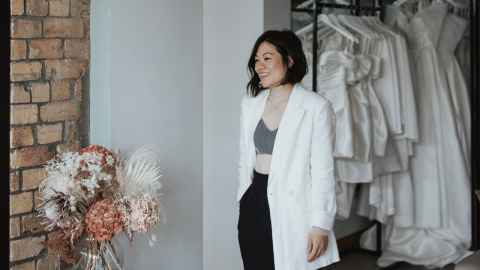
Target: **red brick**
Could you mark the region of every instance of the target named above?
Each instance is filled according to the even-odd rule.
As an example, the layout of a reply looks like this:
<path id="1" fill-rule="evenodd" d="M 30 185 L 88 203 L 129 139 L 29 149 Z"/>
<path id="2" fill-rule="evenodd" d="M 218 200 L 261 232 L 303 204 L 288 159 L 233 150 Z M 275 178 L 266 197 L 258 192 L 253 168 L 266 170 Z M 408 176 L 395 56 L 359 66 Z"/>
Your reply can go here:
<path id="1" fill-rule="evenodd" d="M 70 0 L 50 0 L 49 5 L 49 16 L 69 16 L 70 8 Z"/>
<path id="2" fill-rule="evenodd" d="M 48 255 L 38 259 L 36 263 L 37 267 L 36 270 L 46 270 L 57 269 L 56 267 L 58 262 L 56 256 L 52 254 L 48 254 Z"/>
<path id="3" fill-rule="evenodd" d="M 40 117 L 43 121 L 47 122 L 51 122 L 67 120 L 75 120 L 79 119 L 80 115 L 80 103 L 73 101 L 64 101 L 62 102 L 52 102 L 48 104 L 41 106 L 40 111 Z"/>
<path id="4" fill-rule="evenodd" d="M 74 90 L 74 96 L 76 100 L 81 101 L 82 99 L 83 86 L 82 81 L 83 80 L 79 79 L 75 81 Z"/>
<path id="5" fill-rule="evenodd" d="M 22 232 L 21 230 L 22 235 L 26 234 L 37 233 L 44 231 L 44 227 L 41 223 L 41 218 L 37 216 L 34 214 L 29 214 L 31 215 L 22 216 L 21 220 L 21 224 Z"/>
<path id="6" fill-rule="evenodd" d="M 24 11 L 24 0 L 10 0 L 10 7 L 11 15 L 23 15 Z"/>
<path id="7" fill-rule="evenodd" d="M 36 168 L 24 170 L 22 172 L 22 190 L 24 190 L 37 189 L 40 183 L 47 177 L 47 173 L 45 169 L 46 168 L 40 167 L 42 168 Z"/>
<path id="8" fill-rule="evenodd" d="M 19 190 L 19 173 L 17 172 L 11 172 L 10 175 L 10 192 L 15 192 L 15 191 Z"/>
<path id="9" fill-rule="evenodd" d="M 87 60 L 89 59 L 89 40 L 83 39 L 68 39 L 70 40 L 65 40 L 65 57 L 72 58 L 79 58 Z"/>
<path id="10" fill-rule="evenodd" d="M 10 155 L 11 168 L 14 169 L 25 167 L 29 167 L 43 165 L 49 160 L 53 157 L 53 153 L 49 151 L 47 146 L 35 146 L 33 147 L 28 147 L 19 149 L 15 149 Z"/>
<path id="11" fill-rule="evenodd" d="M 11 37 L 14 38 L 37 38 L 41 36 L 42 34 L 42 25 L 40 20 L 27 19 L 21 18 L 14 18 L 11 23 Z"/>
<path id="12" fill-rule="evenodd" d="M 85 32 L 85 35 L 83 35 L 87 38 L 91 36 L 90 33 L 90 21 L 89 17 L 84 17 L 83 20 Z"/>
<path id="13" fill-rule="evenodd" d="M 63 56 L 62 41 L 59 39 L 38 39 L 34 40 L 31 40 L 29 48 L 29 59 L 49 59 L 62 58 Z"/>
<path id="14" fill-rule="evenodd" d="M 10 84 L 10 102 L 11 104 L 20 103 L 29 103 L 30 101 L 30 94 L 23 84 L 19 83 L 14 83 Z"/>
<path id="15" fill-rule="evenodd" d="M 14 238 L 20 236 L 20 218 L 18 217 L 12 217 L 14 218 L 10 218 L 10 234 L 9 232 L 10 238 Z"/>
<path id="16" fill-rule="evenodd" d="M 35 266 L 34 261 L 27 261 L 22 263 L 13 265 L 10 269 L 11 270 L 35 270 Z"/>
<path id="17" fill-rule="evenodd" d="M 84 31 L 83 20 L 76 18 L 46 18 L 44 21 L 44 36 L 47 37 L 73 38 L 80 38 L 84 37 Z"/>
<path id="18" fill-rule="evenodd" d="M 41 125 L 37 126 L 37 135 L 38 143 L 41 144 L 47 144 L 56 142 L 60 142 L 62 139 L 62 124 L 58 123 L 59 124 L 45 125 Z"/>
<path id="19" fill-rule="evenodd" d="M 37 80 L 41 78 L 42 66 L 43 65 L 39 62 L 17 62 L 9 64 L 11 67 L 10 80 L 14 82 L 23 81 L 33 80 Z"/>
<path id="20" fill-rule="evenodd" d="M 42 200 L 38 190 L 35 190 L 34 193 L 34 209 L 37 209 L 40 205 L 42 202 Z"/>
<path id="21" fill-rule="evenodd" d="M 33 193 L 31 192 L 24 192 L 22 193 L 21 193 L 10 195 L 10 215 L 20 214 L 24 213 L 28 213 L 32 211 L 33 209 Z"/>
<path id="22" fill-rule="evenodd" d="M 76 17 L 88 18 L 90 14 L 90 1 L 88 0 L 72 0 L 71 3 L 71 16 Z"/>
<path id="23" fill-rule="evenodd" d="M 48 4 L 47 0 L 26 0 L 26 11 L 27 15 L 34 16 L 47 16 L 48 14 Z"/>
<path id="24" fill-rule="evenodd" d="M 67 59 L 65 60 L 45 60 L 46 68 L 46 78 L 50 80 L 69 79 L 76 79 L 82 77 L 86 69 L 87 63 L 84 61 Z"/>
<path id="25" fill-rule="evenodd" d="M 71 94 L 69 93 L 71 92 L 70 87 L 70 81 L 68 80 L 60 80 L 58 81 L 51 81 L 51 100 L 54 101 L 60 101 L 67 100 L 69 99 Z"/>
<path id="26" fill-rule="evenodd" d="M 36 82 L 31 84 L 31 91 L 32 103 L 41 102 L 48 102 L 50 98 L 50 86 L 48 82 Z"/>
<path id="27" fill-rule="evenodd" d="M 13 38 L 10 42 L 11 46 L 11 54 L 10 59 L 13 60 L 22 60 L 26 58 L 26 51 L 27 49 L 25 40 L 14 40 Z"/>
<path id="28" fill-rule="evenodd" d="M 28 146 L 33 145 L 34 142 L 33 137 L 33 133 L 31 127 L 27 126 L 23 126 L 21 127 L 11 127 L 10 130 L 10 148 L 14 148 L 22 146 Z"/>
<path id="29" fill-rule="evenodd" d="M 45 236 L 40 236 L 38 237 L 32 237 L 16 240 L 10 242 L 10 261 L 12 262 L 21 260 L 33 257 L 39 255 L 44 248 L 41 242 L 45 240 Z"/>
<path id="30" fill-rule="evenodd" d="M 74 141 L 76 142 L 60 144 L 56 146 L 56 152 L 59 153 L 70 152 L 79 151 L 80 149 L 80 144 L 78 141 Z"/>
<path id="31" fill-rule="evenodd" d="M 27 124 L 36 123 L 38 120 L 38 109 L 37 105 L 33 104 L 28 104 L 30 105 L 11 105 L 10 123 L 13 125 L 20 124 Z"/>
<path id="32" fill-rule="evenodd" d="M 68 143 L 73 142 L 74 142 L 79 139 L 79 127 L 77 121 L 66 121 L 65 126 L 65 136 L 64 141 Z"/>

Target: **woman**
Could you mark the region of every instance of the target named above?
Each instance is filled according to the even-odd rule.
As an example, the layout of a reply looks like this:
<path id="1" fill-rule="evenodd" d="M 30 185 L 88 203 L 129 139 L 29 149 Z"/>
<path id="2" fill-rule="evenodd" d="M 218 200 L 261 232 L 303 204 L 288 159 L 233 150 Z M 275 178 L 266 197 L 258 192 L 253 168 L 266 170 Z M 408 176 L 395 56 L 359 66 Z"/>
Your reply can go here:
<path id="1" fill-rule="evenodd" d="M 307 72 L 307 66 L 300 40 L 292 31 L 267 31 L 258 38 L 254 46 L 248 63 L 251 79 L 247 87 L 247 93 L 241 102 L 241 121 L 238 200 L 240 205 L 240 213 L 238 225 L 238 234 L 241 254 L 245 270 L 313 270 L 333 263 L 339 260 L 335 237 L 332 231 L 336 209 L 333 159 L 334 115 L 329 103 L 323 97 L 302 87 L 299 83 Z"/>

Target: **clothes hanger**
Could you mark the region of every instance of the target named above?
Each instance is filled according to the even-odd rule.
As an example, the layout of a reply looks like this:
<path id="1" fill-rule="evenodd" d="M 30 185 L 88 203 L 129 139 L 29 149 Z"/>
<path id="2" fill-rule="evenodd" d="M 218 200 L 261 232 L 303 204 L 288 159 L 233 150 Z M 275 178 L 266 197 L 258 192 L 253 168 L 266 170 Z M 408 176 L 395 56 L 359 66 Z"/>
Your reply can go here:
<path id="1" fill-rule="evenodd" d="M 312 31 L 313 27 L 313 23 L 311 23 L 306 26 L 300 29 L 295 32 L 298 36 L 306 36 L 307 38 L 307 39 L 311 40 L 313 35 Z M 327 25 L 323 24 L 319 22 L 318 21 L 317 28 L 317 34 L 327 30 L 332 28 Z"/>
<path id="2" fill-rule="evenodd" d="M 318 24 L 327 26 L 333 29 L 354 42 L 358 43 L 358 39 L 350 33 L 349 32 L 344 30 L 344 29 L 337 26 L 331 22 L 326 14 L 321 14 L 317 16 L 318 20 Z M 301 35 L 305 33 L 310 31 L 313 27 L 313 23 L 310 24 L 302 28 L 297 31 L 296 32 L 297 35 Z"/>
<path id="3" fill-rule="evenodd" d="M 313 29 L 313 23 L 309 23 L 309 24 L 296 31 L 296 35 L 301 36 L 306 36 L 310 34 L 311 34 L 311 30 Z M 319 22 L 317 24 L 317 31 L 319 31 L 324 28 L 325 28 L 329 27 Z"/>
<path id="4" fill-rule="evenodd" d="M 441 2 L 446 2 L 456 8 L 462 9 L 463 8 L 467 8 L 469 5 L 465 3 L 460 3 L 459 1 L 455 0 L 437 0 Z"/>
<path id="5" fill-rule="evenodd" d="M 382 35 L 378 30 L 376 27 L 372 27 L 372 25 L 367 22 L 364 18 L 360 17 L 354 17 L 354 21 L 358 21 L 357 22 L 360 26 L 364 26 L 366 28 L 364 29 L 370 30 L 374 37 L 378 38 L 382 36 Z"/>
<path id="6" fill-rule="evenodd" d="M 392 35 L 396 35 L 399 34 L 395 32 L 382 22 L 378 17 L 374 16 L 366 16 L 362 17 L 365 21 L 374 27 L 380 28 L 381 30 L 386 32 Z"/>
<path id="7" fill-rule="evenodd" d="M 344 15 L 337 15 L 338 22 L 349 28 L 362 38 L 360 38 L 359 45 L 354 47 L 353 44 L 349 44 L 350 46 L 348 49 L 349 52 L 352 53 L 357 50 L 358 50 L 362 53 L 368 50 L 369 43 L 368 40 L 372 40 L 377 38 L 377 34 L 361 22 L 356 22 L 355 19 L 358 19 L 358 16 Z"/>
<path id="8" fill-rule="evenodd" d="M 321 40 L 325 38 L 327 38 L 332 34 L 337 32 L 333 29 L 329 27 L 322 27 L 317 30 L 317 40 Z M 306 32 L 299 35 L 297 34 L 301 40 L 305 47 L 305 48 L 312 49 L 311 46 L 311 42 L 314 37 L 312 32 Z"/>
<path id="9" fill-rule="evenodd" d="M 304 8 L 309 6 L 309 5 L 313 4 L 314 0 L 308 0 L 298 5 L 297 6 L 298 9 Z"/>
<path id="10" fill-rule="evenodd" d="M 334 14 L 330 14 L 328 15 L 327 15 L 331 22 L 337 26 L 338 27 L 349 33 L 354 36 L 355 36 L 354 34 L 349 31 L 339 19 L 339 17 Z"/>
<path id="11" fill-rule="evenodd" d="M 415 2 L 417 3 L 416 10 L 414 13 L 418 13 L 421 10 L 425 8 L 426 4 L 432 4 L 433 2 L 434 1 L 441 2 L 445 1 L 452 2 L 452 3 L 456 1 L 454 0 L 429 0 L 431 1 L 425 0 L 397 0 L 391 5 L 398 7 L 400 7 L 410 1 Z"/>
<path id="12" fill-rule="evenodd" d="M 327 50 L 327 44 L 330 44 L 329 41 L 333 35 L 338 34 L 338 32 L 332 29 L 329 29 L 329 30 L 325 32 L 320 35 L 317 35 L 318 44 L 317 59 L 319 59 L 322 54 Z M 342 41 L 343 44 L 344 40 L 354 43 L 342 35 L 339 35 L 339 37 Z"/>
<path id="13" fill-rule="evenodd" d="M 317 39 L 320 40 L 325 39 L 332 35 L 333 34 L 337 32 L 334 29 L 330 28 L 325 28 L 325 30 L 317 32 Z"/>
<path id="14" fill-rule="evenodd" d="M 298 5 L 297 4 L 297 8 L 304 8 L 308 6 L 314 2 L 314 0 L 309 0 L 307 1 L 306 1 Z M 347 0 L 334 0 L 333 2 L 337 4 L 348 5 L 350 5 L 350 2 Z"/>
<path id="15" fill-rule="evenodd" d="M 393 5 L 397 7 L 399 7 L 406 3 L 410 1 L 419 1 L 417 0 L 398 0 L 394 2 Z"/>
<path id="16" fill-rule="evenodd" d="M 377 34 L 361 22 L 355 21 L 360 17 L 348 15 L 339 15 L 338 18 L 339 22 L 343 24 L 347 27 L 358 33 L 360 35 L 368 39 L 378 38 Z"/>
<path id="17" fill-rule="evenodd" d="M 445 3 L 449 4 L 455 8 L 459 8 L 460 9 L 469 7 L 469 5 L 468 4 L 463 2 L 463 3 L 457 0 L 434 0 L 432 3 L 435 1 L 435 2 L 440 3 Z"/>
<path id="18" fill-rule="evenodd" d="M 320 28 L 317 32 L 317 39 L 320 40 L 323 38 L 325 38 L 334 33 L 335 33 L 335 30 L 334 30 L 329 27 L 323 27 L 325 28 Z M 308 43 L 306 44 L 310 44 L 310 42 L 313 38 L 313 34 L 314 33 L 310 32 L 300 37 L 303 37 L 303 41 L 306 42 Z"/>
<path id="19" fill-rule="evenodd" d="M 381 27 L 380 29 L 374 25 L 368 22 L 365 18 L 359 17 L 351 17 L 352 22 L 353 24 L 354 22 L 357 27 L 363 27 L 366 31 L 370 31 L 369 32 L 372 37 L 367 39 L 365 39 L 365 42 L 362 49 L 362 53 L 367 54 L 369 54 L 380 40 L 384 39 L 386 34 L 382 31 Z"/>

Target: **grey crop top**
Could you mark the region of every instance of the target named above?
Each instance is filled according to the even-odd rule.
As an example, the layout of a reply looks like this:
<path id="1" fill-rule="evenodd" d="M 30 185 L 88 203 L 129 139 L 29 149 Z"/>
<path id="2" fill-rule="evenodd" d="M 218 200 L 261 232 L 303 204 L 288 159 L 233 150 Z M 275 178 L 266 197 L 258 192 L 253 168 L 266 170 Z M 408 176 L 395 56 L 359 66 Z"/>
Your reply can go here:
<path id="1" fill-rule="evenodd" d="M 268 129 L 263 120 L 263 118 L 261 118 L 256 127 L 254 134 L 254 142 L 256 150 L 256 153 L 265 154 L 272 154 L 273 150 L 274 143 L 278 128 L 272 131 L 273 130 Z"/>

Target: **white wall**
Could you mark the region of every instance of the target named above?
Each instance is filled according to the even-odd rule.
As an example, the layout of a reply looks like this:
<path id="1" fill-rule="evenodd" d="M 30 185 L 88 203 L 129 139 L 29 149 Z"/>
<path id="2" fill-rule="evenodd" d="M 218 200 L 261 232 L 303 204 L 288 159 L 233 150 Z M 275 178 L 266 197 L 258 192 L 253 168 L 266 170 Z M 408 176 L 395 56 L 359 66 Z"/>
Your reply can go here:
<path id="1" fill-rule="evenodd" d="M 203 136 L 204 148 L 203 160 L 204 164 L 203 185 L 203 212 L 204 218 L 203 231 L 204 241 L 203 245 L 204 259 L 203 270 L 238 270 L 243 269 L 237 238 L 237 226 L 238 210 L 236 205 L 237 171 L 240 99 L 245 90 L 248 77 L 246 67 L 250 52 L 256 39 L 263 31 L 263 2 L 256 0 L 204 0 L 204 43 L 203 47 L 204 55 L 203 75 L 204 132 Z"/>
<path id="2" fill-rule="evenodd" d="M 91 2 L 91 42 L 90 77 L 90 117 L 89 121 L 90 125 L 90 143 L 94 143 L 106 146 L 111 148 L 111 84 L 112 80 L 111 69 L 111 49 L 113 40 L 111 36 L 112 32 L 112 0 L 95 0 Z"/>
<path id="3" fill-rule="evenodd" d="M 202 98 L 202 2 L 197 0 L 172 1 L 168 0 L 93 0 L 92 5 L 92 41 L 91 122 L 91 143 L 98 143 L 128 151 L 145 144 L 152 144 L 161 155 L 164 190 L 163 202 L 168 222 L 158 227 L 158 244 L 151 249 L 141 236 L 131 247 L 124 243 L 127 269 L 202 269 L 202 215 L 203 211 L 202 202 L 202 141 L 203 119 Z"/>
<path id="4" fill-rule="evenodd" d="M 122 239 L 127 269 L 169 269 L 241 270 L 242 266 L 237 237 L 238 210 L 236 203 L 238 142 L 239 126 L 239 103 L 248 79 L 246 65 L 250 51 L 256 38 L 266 29 L 280 29 L 289 27 L 289 14 L 283 14 L 289 7 L 275 7 L 279 18 L 274 18 L 272 8 L 272 0 L 241 0 L 190 0 L 180 1 L 158 0 L 93 0 L 92 5 L 92 46 L 90 100 L 90 132 L 91 142 L 128 151 L 145 144 L 151 144 L 159 151 L 164 172 L 164 201 L 167 221 L 158 228 L 159 243 L 154 248 L 149 248 L 144 238 L 139 237 L 132 247 Z M 339 223 L 336 229 L 341 235 L 353 227 L 359 228 L 357 222 L 348 221 Z"/>

